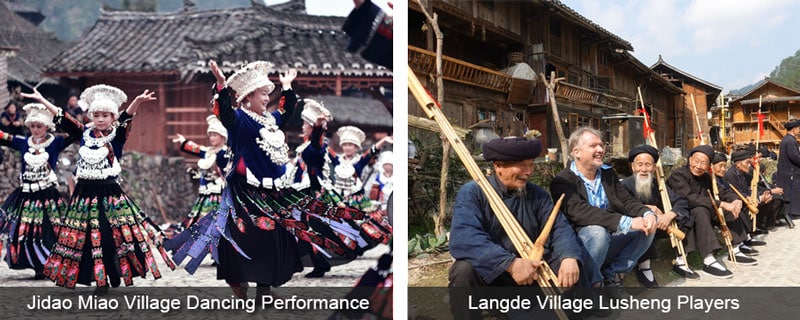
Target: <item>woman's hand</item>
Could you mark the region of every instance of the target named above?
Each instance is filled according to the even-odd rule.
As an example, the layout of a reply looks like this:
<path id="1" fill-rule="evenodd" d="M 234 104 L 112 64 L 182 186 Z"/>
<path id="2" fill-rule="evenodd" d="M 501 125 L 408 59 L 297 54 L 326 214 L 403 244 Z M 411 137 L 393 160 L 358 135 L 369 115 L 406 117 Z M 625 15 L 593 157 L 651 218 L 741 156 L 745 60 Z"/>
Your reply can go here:
<path id="1" fill-rule="evenodd" d="M 209 64 L 211 71 L 215 78 L 218 86 L 223 87 L 225 87 L 226 83 L 226 81 L 225 77 L 223 73 L 220 69 L 218 65 L 215 60 L 209 60 Z"/>
<path id="2" fill-rule="evenodd" d="M 284 89 L 285 88 L 290 88 L 291 86 L 292 81 L 296 78 L 297 74 L 297 70 L 292 68 L 292 69 L 287 70 L 287 72 L 279 74 L 279 79 Z"/>
<path id="3" fill-rule="evenodd" d="M 172 139 L 172 142 L 175 143 L 179 143 L 181 144 L 186 141 L 186 139 L 183 135 L 178 133 L 179 134 L 176 134 L 177 137 Z"/>
<path id="4" fill-rule="evenodd" d="M 135 114 L 140 104 L 144 102 L 157 100 L 157 97 L 155 97 L 155 92 L 149 91 L 149 89 L 145 89 L 145 91 L 141 94 L 136 97 L 135 98 L 126 110 L 127 114 L 133 115 Z"/>

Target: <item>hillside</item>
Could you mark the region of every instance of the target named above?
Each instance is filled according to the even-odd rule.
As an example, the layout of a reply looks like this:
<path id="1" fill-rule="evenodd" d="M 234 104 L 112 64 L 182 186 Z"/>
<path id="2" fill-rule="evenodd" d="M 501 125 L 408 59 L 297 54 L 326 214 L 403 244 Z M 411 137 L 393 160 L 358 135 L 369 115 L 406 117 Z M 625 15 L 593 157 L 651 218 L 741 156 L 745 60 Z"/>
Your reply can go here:
<path id="1" fill-rule="evenodd" d="M 41 26 L 44 30 L 54 32 L 61 39 L 66 41 L 75 40 L 92 26 L 99 16 L 103 3 L 113 8 L 120 8 L 125 0 L 26 0 L 25 4 L 40 8 L 42 13 L 46 17 Z M 251 0 L 192 0 L 196 5 L 196 10 L 203 10 L 223 8 L 250 6 Z M 157 11 L 162 12 L 176 11 L 183 7 L 184 0 L 151 0 L 156 2 Z"/>

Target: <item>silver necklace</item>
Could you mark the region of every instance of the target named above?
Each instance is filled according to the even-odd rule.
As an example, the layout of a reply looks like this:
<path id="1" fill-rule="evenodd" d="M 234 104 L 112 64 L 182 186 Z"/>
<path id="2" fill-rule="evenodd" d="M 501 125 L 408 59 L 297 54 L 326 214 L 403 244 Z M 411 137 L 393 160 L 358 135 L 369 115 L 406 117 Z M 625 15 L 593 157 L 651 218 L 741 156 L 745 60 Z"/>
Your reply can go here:
<path id="1" fill-rule="evenodd" d="M 116 127 L 112 127 L 111 131 L 108 135 L 99 137 L 93 137 L 89 134 L 95 129 L 85 130 L 83 134 L 84 145 L 91 147 L 100 147 L 106 145 L 114 139 L 116 135 Z"/>

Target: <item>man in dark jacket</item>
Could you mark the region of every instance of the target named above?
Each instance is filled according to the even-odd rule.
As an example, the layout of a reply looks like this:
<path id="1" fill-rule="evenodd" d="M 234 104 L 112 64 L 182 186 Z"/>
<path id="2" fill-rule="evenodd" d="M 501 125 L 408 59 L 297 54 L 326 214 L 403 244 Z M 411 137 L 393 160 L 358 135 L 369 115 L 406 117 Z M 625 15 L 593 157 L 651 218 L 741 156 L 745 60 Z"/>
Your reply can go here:
<path id="1" fill-rule="evenodd" d="M 569 139 L 569 155 L 573 161 L 551 181 L 551 192 L 554 200 L 564 194 L 565 198 L 562 209 L 572 224 L 577 230 L 578 236 L 596 264 L 596 268 L 601 272 L 609 295 L 614 298 L 621 298 L 626 294 L 622 288 L 622 280 L 625 274 L 630 272 L 652 241 L 656 226 L 656 216 L 654 211 L 644 205 L 624 189 L 613 169 L 603 164 L 604 151 L 601 131 L 588 127 L 582 127 L 573 132 Z"/>
<path id="2" fill-rule="evenodd" d="M 770 228 L 774 227 L 778 214 L 783 212 L 784 208 L 783 202 L 777 197 L 773 197 L 773 192 L 775 195 L 784 193 L 781 188 L 774 188 L 770 191 L 763 185 L 759 183 L 757 186 L 757 193 L 758 197 L 756 206 L 758 210 L 756 217 L 756 221 L 751 221 L 749 214 L 749 209 L 747 215 L 742 215 L 748 230 L 752 230 L 753 223 L 755 223 L 759 233 L 767 233 Z M 753 153 L 747 150 L 740 150 L 732 153 L 731 157 L 732 167 L 728 169 L 724 176 L 725 182 L 733 186 L 746 197 L 750 197 L 752 192 L 751 188 L 754 171 L 752 165 Z"/>
<path id="3" fill-rule="evenodd" d="M 450 253 L 456 260 L 449 272 L 449 287 L 513 286 L 536 285 L 536 269 L 541 265 L 542 261 L 532 261 L 520 258 L 508 235 L 490 206 L 487 197 L 474 180 L 463 186 L 456 197 L 450 236 Z M 492 161 L 495 174 L 486 178 L 533 242 L 538 237 L 553 207 L 553 203 L 545 190 L 528 181 L 534 166 L 534 158 L 542 151 L 541 143 L 537 140 L 532 141 L 522 138 L 494 139 L 483 146 L 484 158 Z M 589 287 L 591 283 L 600 281 L 599 276 L 580 272 L 581 264 L 585 268 L 592 264 L 590 260 L 563 214 L 558 214 L 545 248 L 544 258 L 557 274 L 560 287 L 569 287 L 576 285 Z M 480 311 L 467 309 L 466 298 L 453 293 L 463 293 L 463 290 L 451 290 L 451 310 L 455 319 L 480 319 Z"/>
<path id="4" fill-rule="evenodd" d="M 658 152 L 654 147 L 647 145 L 639 145 L 632 148 L 629 153 L 629 160 L 633 174 L 622 181 L 623 186 L 633 195 L 644 204 L 653 210 L 663 212 L 657 215 L 657 228 L 662 231 L 656 233 L 657 238 L 667 237 L 666 230 L 674 219 L 679 226 L 687 224 L 691 217 L 688 208 L 688 202 L 685 198 L 681 197 L 668 188 L 667 189 L 672 211 L 664 212 L 664 207 L 659 189 L 659 184 L 655 172 L 659 156 Z M 636 274 L 641 285 L 649 289 L 656 289 L 658 285 L 650 266 L 650 260 L 657 257 L 654 241 L 643 255 L 639 258 Z M 683 275 L 688 279 L 698 279 L 700 276 L 687 267 L 685 263 L 679 265 L 677 259 L 673 269 L 677 273 Z"/>
<path id="5" fill-rule="evenodd" d="M 784 197 L 787 212 L 791 215 L 793 219 L 800 218 L 800 149 L 798 149 L 798 137 L 800 137 L 800 119 L 796 119 L 783 124 L 788 131 L 786 135 L 782 140 L 779 147 L 779 151 L 776 186 L 782 188 L 786 196 Z"/>
<path id="6" fill-rule="evenodd" d="M 667 186 L 680 195 L 688 199 L 690 211 L 694 222 L 686 227 L 686 252 L 698 251 L 703 258 L 704 266 L 702 270 L 707 275 L 720 278 L 729 278 L 734 275 L 714 257 L 714 252 L 720 250 L 721 247 L 711 223 L 713 217 L 717 217 L 708 192 L 712 187 L 711 176 L 709 172 L 711 162 L 714 157 L 714 150 L 709 145 L 701 145 L 690 150 L 687 165 L 673 169 L 667 181 Z M 742 203 L 731 190 L 719 187 L 719 196 L 722 201 L 717 201 L 717 205 L 723 209 L 737 214 L 741 211 Z M 738 235 L 734 234 L 734 239 Z"/>

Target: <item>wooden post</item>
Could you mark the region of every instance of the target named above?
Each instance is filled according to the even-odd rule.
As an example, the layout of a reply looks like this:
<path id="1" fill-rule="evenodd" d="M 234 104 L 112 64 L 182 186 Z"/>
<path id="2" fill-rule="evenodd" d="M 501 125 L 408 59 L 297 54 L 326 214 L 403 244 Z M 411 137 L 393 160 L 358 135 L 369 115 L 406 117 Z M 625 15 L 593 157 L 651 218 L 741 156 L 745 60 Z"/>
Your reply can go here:
<path id="1" fill-rule="evenodd" d="M 442 155 L 442 165 L 440 179 L 439 206 L 439 211 L 436 217 L 434 217 L 435 234 L 440 237 L 445 231 L 444 224 L 447 214 L 446 210 L 447 196 L 447 184 L 449 167 L 450 147 L 449 143 L 444 135 L 440 135 L 443 150 Z M 426 18 L 428 24 L 433 31 L 436 39 L 436 47 L 435 74 L 434 76 L 436 85 L 437 99 L 441 105 L 444 101 L 443 84 L 442 59 L 443 34 L 438 24 L 438 15 L 434 12 L 432 16 L 428 11 L 427 1 L 419 1 L 420 6 Z"/>
<path id="2" fill-rule="evenodd" d="M 565 78 L 555 78 L 555 72 L 551 72 L 550 82 L 548 82 L 544 74 L 540 72 L 540 77 L 547 90 L 553 116 L 554 123 L 560 144 L 562 153 L 562 161 L 565 168 L 567 165 L 567 156 L 569 153 L 567 141 L 563 129 L 557 107 L 555 88 L 557 82 L 562 80 Z"/>

